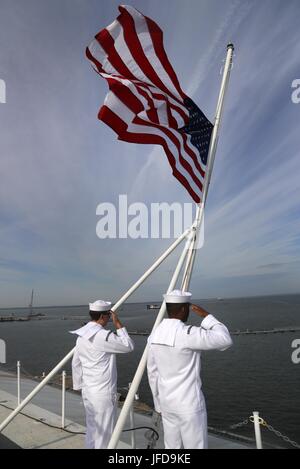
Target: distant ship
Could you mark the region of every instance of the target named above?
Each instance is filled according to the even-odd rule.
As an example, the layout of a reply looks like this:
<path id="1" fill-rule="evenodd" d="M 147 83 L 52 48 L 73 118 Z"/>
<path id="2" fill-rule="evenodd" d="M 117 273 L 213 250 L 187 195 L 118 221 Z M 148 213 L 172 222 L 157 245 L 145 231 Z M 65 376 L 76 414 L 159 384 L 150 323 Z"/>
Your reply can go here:
<path id="1" fill-rule="evenodd" d="M 155 310 L 160 308 L 160 305 L 156 304 L 148 304 L 147 307 L 147 309 L 155 309 Z"/>

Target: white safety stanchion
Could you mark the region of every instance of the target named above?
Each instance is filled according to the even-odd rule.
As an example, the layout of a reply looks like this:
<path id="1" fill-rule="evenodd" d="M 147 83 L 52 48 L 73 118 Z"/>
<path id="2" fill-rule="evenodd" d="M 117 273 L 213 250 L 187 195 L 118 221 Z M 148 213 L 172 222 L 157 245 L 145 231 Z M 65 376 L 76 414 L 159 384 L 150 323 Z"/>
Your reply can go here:
<path id="1" fill-rule="evenodd" d="M 63 430 L 65 427 L 65 406 L 66 388 L 66 371 L 63 371 L 62 374 L 62 421 L 61 426 Z"/>
<path id="2" fill-rule="evenodd" d="M 133 403 L 132 403 L 129 414 L 130 424 L 130 428 L 134 429 L 133 428 L 135 427 L 134 413 L 134 410 Z M 136 443 L 135 430 L 132 430 L 131 432 L 131 446 L 134 450 L 136 447 Z M 129 383 L 128 389 L 130 389 L 131 383 Z"/>
<path id="3" fill-rule="evenodd" d="M 17 405 L 19 406 L 21 402 L 21 375 L 20 371 L 21 365 L 20 361 L 17 361 Z"/>
<path id="4" fill-rule="evenodd" d="M 260 422 L 261 420 L 259 416 L 259 412 L 255 411 L 253 413 L 253 417 L 254 429 L 255 433 L 256 445 L 257 449 L 263 449 L 262 442 L 261 431 L 260 426 Z"/>

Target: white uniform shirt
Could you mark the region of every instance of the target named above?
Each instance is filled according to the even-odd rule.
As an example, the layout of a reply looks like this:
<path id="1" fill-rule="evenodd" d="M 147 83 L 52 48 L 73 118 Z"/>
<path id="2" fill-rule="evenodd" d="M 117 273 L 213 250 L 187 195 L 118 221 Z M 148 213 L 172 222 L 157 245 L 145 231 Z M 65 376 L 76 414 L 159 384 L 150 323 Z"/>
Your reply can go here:
<path id="1" fill-rule="evenodd" d="M 183 413 L 188 412 L 196 412 L 205 408 L 205 402 L 202 394 L 200 373 L 201 361 L 201 351 L 214 349 L 225 350 L 233 344 L 228 329 L 210 314 L 202 321 L 201 327 L 185 325 L 182 321 L 175 319 L 164 319 L 148 339 L 149 348 L 148 353 L 148 377 L 153 396 L 156 411 Z"/>
<path id="2" fill-rule="evenodd" d="M 117 330 L 116 334 L 103 328 L 101 325 L 91 321 L 85 326 L 74 333 L 79 335 L 76 343 L 76 347 L 72 362 L 73 389 L 78 390 L 87 388 L 91 391 L 93 390 L 99 393 L 106 393 L 115 394 L 117 391 L 117 382 L 116 353 L 127 353 L 133 350 L 134 346 L 133 342 L 129 336 L 125 327 Z"/>

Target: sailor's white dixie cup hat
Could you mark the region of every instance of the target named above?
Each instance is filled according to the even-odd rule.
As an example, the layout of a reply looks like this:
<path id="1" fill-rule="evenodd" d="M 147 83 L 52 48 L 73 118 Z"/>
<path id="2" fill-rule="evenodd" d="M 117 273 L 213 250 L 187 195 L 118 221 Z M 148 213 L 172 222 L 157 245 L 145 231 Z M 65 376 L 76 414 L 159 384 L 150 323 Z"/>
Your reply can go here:
<path id="1" fill-rule="evenodd" d="M 191 299 L 192 295 L 192 293 L 179 290 L 174 290 L 169 293 L 163 295 L 166 302 L 167 303 L 189 303 Z"/>
<path id="2" fill-rule="evenodd" d="M 98 300 L 92 303 L 89 303 L 89 309 L 90 311 L 99 312 L 109 312 L 111 308 L 111 305 L 112 303 L 108 301 Z"/>

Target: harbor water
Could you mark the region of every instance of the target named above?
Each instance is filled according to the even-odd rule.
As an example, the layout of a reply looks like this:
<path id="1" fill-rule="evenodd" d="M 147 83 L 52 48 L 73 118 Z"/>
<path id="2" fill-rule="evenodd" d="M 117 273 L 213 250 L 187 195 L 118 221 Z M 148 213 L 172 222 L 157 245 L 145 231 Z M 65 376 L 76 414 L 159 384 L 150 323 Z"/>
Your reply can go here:
<path id="1" fill-rule="evenodd" d="M 300 364 L 292 362 L 293 341 L 300 338 L 300 331 L 280 333 L 233 335 L 234 344 L 232 348 L 224 352 L 211 351 L 202 353 L 202 382 L 207 404 L 209 425 L 218 429 L 234 432 L 246 436 L 253 436 L 253 429 L 251 424 L 232 430 L 231 426 L 249 417 L 253 411 L 258 410 L 265 421 L 300 444 Z M 34 376 L 40 376 L 44 372 L 49 372 L 75 344 L 75 337 L 67 332 L 78 328 L 88 317 L 88 311 L 86 306 L 34 308 L 34 313 L 41 313 L 46 315 L 23 322 L 0 322 L 0 338 L 6 341 L 7 353 L 7 364 L 0 367 L 4 370 L 15 370 L 17 360 L 21 360 L 22 368 L 28 373 Z M 195 300 L 229 327 L 230 331 L 265 330 L 300 327 L 300 295 L 229 299 Z M 147 302 L 122 305 L 119 315 L 129 331 L 146 331 L 151 329 L 157 314 L 157 310 L 147 309 Z M 131 381 L 146 343 L 147 336 L 134 335 L 135 349 L 134 353 L 118 356 L 118 379 L 119 387 L 125 387 Z M 141 400 L 152 406 L 152 398 L 145 375 L 139 391 Z M 263 440 L 288 448 L 289 445 L 267 430 L 263 428 Z M 22 317 L 29 313 L 26 309 L 1 309 L 0 316 L 8 316 L 12 314 Z M 198 325 L 201 319 L 191 312 L 188 323 Z M 70 363 L 65 370 L 70 374 Z"/>

